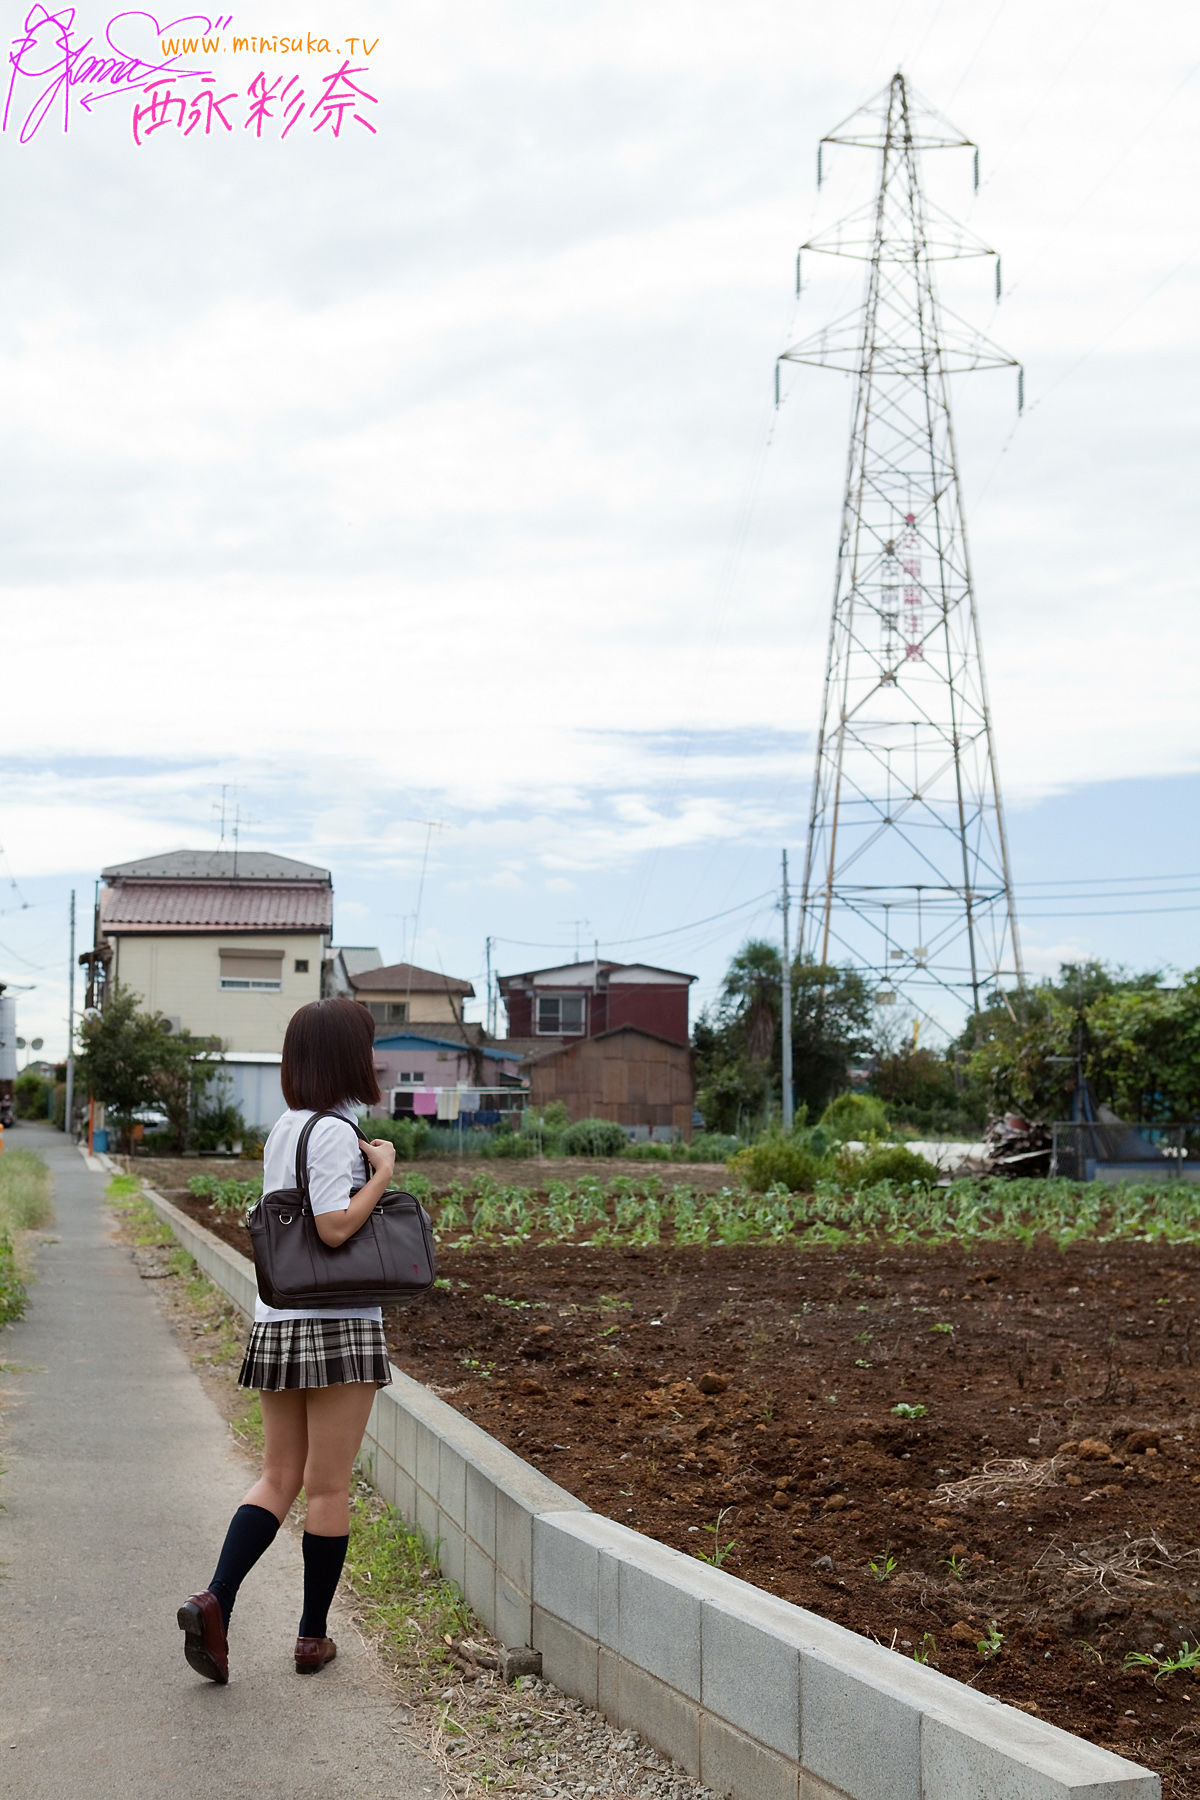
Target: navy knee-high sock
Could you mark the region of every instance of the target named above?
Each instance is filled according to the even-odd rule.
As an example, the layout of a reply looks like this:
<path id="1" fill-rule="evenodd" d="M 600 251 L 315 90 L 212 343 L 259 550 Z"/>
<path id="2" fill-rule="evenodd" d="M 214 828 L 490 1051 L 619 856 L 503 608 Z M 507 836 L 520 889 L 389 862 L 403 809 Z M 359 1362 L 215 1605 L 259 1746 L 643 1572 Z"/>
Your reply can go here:
<path id="1" fill-rule="evenodd" d="M 243 1504 L 232 1517 L 221 1552 L 216 1571 L 208 1585 L 219 1601 L 224 1621 L 227 1628 L 239 1586 L 246 1575 L 272 1543 L 279 1529 L 279 1522 L 272 1512 L 253 1504 Z"/>
<path id="2" fill-rule="evenodd" d="M 324 1638 L 327 1631 L 327 1614 L 339 1581 L 348 1545 L 348 1536 L 321 1536 L 304 1531 L 302 1541 L 304 1568 L 304 1608 L 298 1631 L 300 1637 Z"/>

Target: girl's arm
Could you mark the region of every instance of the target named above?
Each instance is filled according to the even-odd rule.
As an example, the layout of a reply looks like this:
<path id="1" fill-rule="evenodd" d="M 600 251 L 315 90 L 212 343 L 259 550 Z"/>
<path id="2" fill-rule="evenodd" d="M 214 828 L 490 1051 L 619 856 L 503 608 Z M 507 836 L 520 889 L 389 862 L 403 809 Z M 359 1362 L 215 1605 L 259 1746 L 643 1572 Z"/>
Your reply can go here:
<path id="1" fill-rule="evenodd" d="M 395 1146 L 384 1140 L 373 1140 L 369 1143 L 360 1139 L 360 1147 L 373 1172 L 364 1186 L 351 1197 L 345 1209 L 314 1213 L 316 1229 L 323 1242 L 330 1247 L 338 1247 L 359 1230 L 391 1183 L 395 1160 Z"/>

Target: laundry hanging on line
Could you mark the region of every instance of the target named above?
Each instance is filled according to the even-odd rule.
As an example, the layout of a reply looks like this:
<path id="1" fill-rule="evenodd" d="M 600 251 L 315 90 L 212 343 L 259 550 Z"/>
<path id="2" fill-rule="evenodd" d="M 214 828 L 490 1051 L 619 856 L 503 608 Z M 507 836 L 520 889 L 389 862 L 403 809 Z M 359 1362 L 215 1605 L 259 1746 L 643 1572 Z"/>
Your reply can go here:
<path id="1" fill-rule="evenodd" d="M 412 1102 L 412 1107 L 414 1114 L 424 1116 L 434 1116 L 437 1112 L 437 1095 L 435 1091 L 431 1090 L 418 1090 L 413 1093 Z"/>
<path id="2" fill-rule="evenodd" d="M 460 1092 L 455 1089 L 443 1089 L 438 1091 L 436 1114 L 439 1121 L 451 1122 L 458 1119 L 460 1108 Z"/>

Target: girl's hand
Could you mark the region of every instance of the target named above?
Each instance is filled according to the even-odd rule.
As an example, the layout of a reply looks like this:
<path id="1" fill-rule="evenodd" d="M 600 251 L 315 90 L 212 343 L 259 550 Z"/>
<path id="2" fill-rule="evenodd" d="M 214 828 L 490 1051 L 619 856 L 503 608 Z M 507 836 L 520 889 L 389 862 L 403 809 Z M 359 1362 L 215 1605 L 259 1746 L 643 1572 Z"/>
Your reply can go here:
<path id="1" fill-rule="evenodd" d="M 360 1148 L 374 1174 L 383 1174 L 389 1181 L 393 1174 L 396 1157 L 396 1147 L 387 1140 L 373 1140 L 369 1142 L 359 1138 Z"/>

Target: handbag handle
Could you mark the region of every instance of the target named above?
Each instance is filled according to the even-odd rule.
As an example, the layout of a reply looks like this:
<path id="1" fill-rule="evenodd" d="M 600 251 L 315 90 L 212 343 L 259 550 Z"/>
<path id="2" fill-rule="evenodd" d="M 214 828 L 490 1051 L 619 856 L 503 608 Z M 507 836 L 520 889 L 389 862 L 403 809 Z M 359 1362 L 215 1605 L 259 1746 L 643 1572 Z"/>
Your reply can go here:
<path id="1" fill-rule="evenodd" d="M 360 1136 L 356 1123 L 333 1111 L 315 1111 L 303 1127 L 297 1143 L 295 1165 L 296 1187 L 301 1195 L 304 1209 L 311 1213 L 307 1160 L 308 1145 L 316 1123 L 323 1118 L 333 1118 L 349 1125 L 355 1131 L 356 1147 Z"/>

